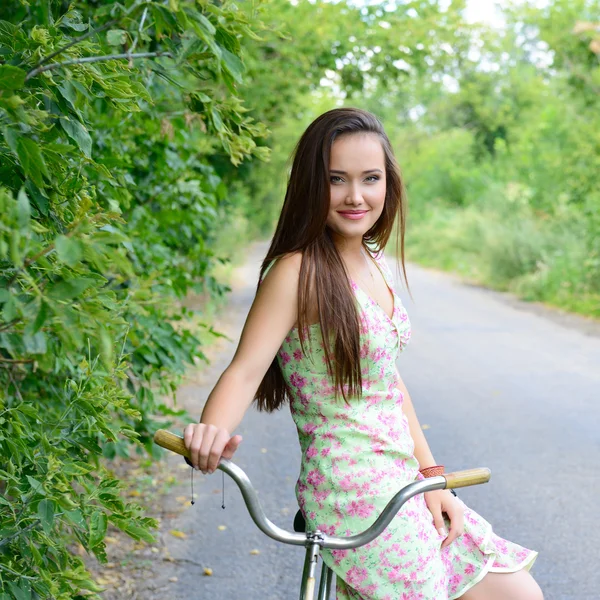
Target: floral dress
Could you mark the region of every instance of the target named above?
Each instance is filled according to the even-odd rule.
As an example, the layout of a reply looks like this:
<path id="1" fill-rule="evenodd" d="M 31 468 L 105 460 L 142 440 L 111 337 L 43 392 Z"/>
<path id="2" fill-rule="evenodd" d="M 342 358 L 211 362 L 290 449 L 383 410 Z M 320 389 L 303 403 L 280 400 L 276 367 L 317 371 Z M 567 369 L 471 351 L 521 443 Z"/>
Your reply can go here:
<path id="1" fill-rule="evenodd" d="M 410 339 L 410 320 L 392 284 L 393 277 L 382 253 L 378 255 L 371 253 L 394 297 L 393 319 L 355 282 L 350 281 L 359 310 L 363 397 L 359 400 L 348 397 L 349 405 L 341 398 L 334 402 L 332 382 L 326 370 L 320 327 L 318 323 L 308 326 L 309 345 L 305 346 L 308 354 L 302 352 L 296 326 L 284 339 L 276 357 L 292 393 L 290 408 L 298 433 L 302 454 L 300 474 L 296 486 L 296 496 L 308 527 L 333 535 L 347 536 L 359 533 L 372 524 L 394 494 L 406 484 L 421 478 L 407 419 L 402 411 L 403 395 L 397 386 L 398 378 L 395 361 Z M 446 600 L 458 598 L 490 572 L 513 572 L 533 565 L 538 553 L 496 536 L 488 522 L 464 504 L 464 533 L 444 549 L 439 548 L 444 538 L 438 532 L 421 493 L 407 502 L 380 536 L 366 545 L 350 550 L 323 550 L 323 559 L 336 575 L 336 600 Z"/>

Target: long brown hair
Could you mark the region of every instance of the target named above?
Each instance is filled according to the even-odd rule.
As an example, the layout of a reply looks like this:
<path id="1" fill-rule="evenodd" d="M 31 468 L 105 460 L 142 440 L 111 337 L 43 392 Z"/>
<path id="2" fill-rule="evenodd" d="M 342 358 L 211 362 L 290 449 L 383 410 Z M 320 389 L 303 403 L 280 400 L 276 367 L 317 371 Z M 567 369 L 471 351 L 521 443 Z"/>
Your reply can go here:
<path id="1" fill-rule="evenodd" d="M 373 133 L 379 136 L 385 156 L 386 180 L 386 193 L 383 211 L 379 219 L 363 236 L 363 244 L 368 243 L 377 253 L 386 246 L 397 217 L 396 255 L 400 255 L 404 281 L 408 284 L 404 261 L 404 239 L 406 215 L 405 193 L 399 167 L 382 124 L 375 115 L 357 108 L 336 108 L 321 115 L 310 124 L 299 140 L 292 154 L 293 162 L 282 209 L 270 247 L 261 265 L 259 282 L 270 262 L 291 252 L 302 251 L 302 258 L 298 286 L 298 329 L 301 348 L 305 354 L 306 322 L 310 284 L 313 282 L 328 374 L 333 379 L 336 400 L 340 392 L 347 403 L 347 394 L 360 398 L 362 390 L 359 317 L 345 267 L 326 225 L 330 201 L 330 179 L 329 175 L 330 153 L 333 141 L 343 135 L 359 133 Z M 292 396 L 275 357 L 258 388 L 255 399 L 258 409 L 270 412 L 279 408 Z"/>

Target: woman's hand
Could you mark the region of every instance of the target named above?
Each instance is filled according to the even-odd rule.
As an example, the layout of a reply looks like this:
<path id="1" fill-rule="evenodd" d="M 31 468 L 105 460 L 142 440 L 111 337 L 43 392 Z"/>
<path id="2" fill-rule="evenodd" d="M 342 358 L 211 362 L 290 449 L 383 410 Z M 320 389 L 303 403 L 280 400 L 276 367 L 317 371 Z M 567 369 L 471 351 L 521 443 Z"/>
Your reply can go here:
<path id="1" fill-rule="evenodd" d="M 451 527 L 447 535 L 440 548 L 446 547 L 464 532 L 464 511 L 461 503 L 456 500 L 449 490 L 438 490 L 424 493 L 426 503 L 433 516 L 434 526 L 441 535 L 446 535 L 444 519 L 442 513 L 446 513 L 450 521 Z"/>
<path id="2" fill-rule="evenodd" d="M 204 474 L 213 473 L 219 463 L 221 458 L 231 459 L 243 439 L 239 434 L 232 437 L 226 429 L 207 424 L 199 423 L 193 423 L 186 426 L 184 433 L 184 443 L 186 447 L 190 452 L 190 460 L 194 468 L 201 470 Z"/>

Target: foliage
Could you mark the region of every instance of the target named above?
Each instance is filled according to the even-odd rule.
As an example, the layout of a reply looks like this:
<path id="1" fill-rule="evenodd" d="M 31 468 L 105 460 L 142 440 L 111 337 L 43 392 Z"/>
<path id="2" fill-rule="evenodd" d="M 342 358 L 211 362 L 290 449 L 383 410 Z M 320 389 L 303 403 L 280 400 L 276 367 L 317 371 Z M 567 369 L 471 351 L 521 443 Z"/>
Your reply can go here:
<path id="1" fill-rule="evenodd" d="M 100 591 L 68 545 L 77 542 L 103 560 L 105 529 L 110 522 L 136 539 L 151 540 L 152 520 L 143 516 L 141 508 L 120 498 L 120 485 L 100 458 L 128 454 L 131 441 L 143 442 L 149 452 L 157 415 L 180 414 L 163 403 L 161 395 L 173 393 L 186 364 L 203 357 L 197 338 L 182 322 L 190 313 L 177 302 L 192 288 L 219 297 L 228 289 L 209 274 L 216 260 L 211 243 L 228 207 L 227 189 L 210 157 L 225 156 L 234 166 L 251 157 L 266 159 L 269 151 L 255 142 L 268 131 L 247 114 L 239 88 L 244 72 L 240 40 L 259 37 L 261 3 L 247 7 L 204 1 L 78 3 L 77 8 L 56 1 L 3 3 L 0 14 L 0 380 L 0 598 L 77 598 Z"/>
<path id="2" fill-rule="evenodd" d="M 494 288 L 512 290 L 528 300 L 540 300 L 600 318 L 600 199 L 596 175 L 600 167 L 600 25 L 597 20 L 600 4 L 595 0 L 553 0 L 540 9 L 518 2 L 506 14 L 507 28 L 499 33 L 481 26 L 469 31 L 471 53 L 457 56 L 452 81 L 414 80 L 414 89 L 422 92 L 420 109 L 394 127 L 393 142 L 398 151 L 409 191 L 409 259 L 459 271 Z M 384 121 L 394 122 L 397 107 L 382 104 L 378 87 L 366 103 L 379 108 Z"/>

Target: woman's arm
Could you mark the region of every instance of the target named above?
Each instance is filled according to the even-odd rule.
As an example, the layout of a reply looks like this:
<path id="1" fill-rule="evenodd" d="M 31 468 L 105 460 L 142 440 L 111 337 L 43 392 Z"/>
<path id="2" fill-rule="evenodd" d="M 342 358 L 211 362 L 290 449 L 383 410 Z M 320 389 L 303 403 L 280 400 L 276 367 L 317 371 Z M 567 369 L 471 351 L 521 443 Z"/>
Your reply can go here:
<path id="1" fill-rule="evenodd" d="M 241 435 L 232 437 L 232 433 L 239 424 L 252 401 L 261 382 L 283 341 L 297 319 L 297 297 L 299 273 L 302 257 L 301 253 L 294 253 L 277 260 L 260 285 L 246 319 L 235 354 L 230 364 L 221 375 L 208 397 L 199 423 L 186 426 L 184 433 L 184 442 L 189 451 L 192 464 L 204 472 L 214 472 L 221 458 L 231 458 L 241 441 Z"/>
<path id="2" fill-rule="evenodd" d="M 447 489 L 424 493 L 426 503 L 432 515 L 434 526 L 444 539 L 440 548 L 446 547 L 464 531 L 464 521 L 463 508 L 450 493 Z M 419 463 L 421 469 L 436 464 L 418 419 L 408 391 L 396 368 L 398 380 L 397 386 L 403 394 L 403 411 L 408 421 L 411 436 L 415 443 L 414 455 Z M 443 513 L 448 515 L 450 522 L 450 531 L 446 533 Z"/>
<path id="3" fill-rule="evenodd" d="M 411 399 L 407 389 L 396 367 L 398 381 L 397 386 L 403 394 L 403 411 L 408 421 L 411 436 L 415 445 L 414 455 L 419 463 L 421 469 L 427 467 L 432 466 L 436 464 L 418 419 Z"/>

